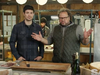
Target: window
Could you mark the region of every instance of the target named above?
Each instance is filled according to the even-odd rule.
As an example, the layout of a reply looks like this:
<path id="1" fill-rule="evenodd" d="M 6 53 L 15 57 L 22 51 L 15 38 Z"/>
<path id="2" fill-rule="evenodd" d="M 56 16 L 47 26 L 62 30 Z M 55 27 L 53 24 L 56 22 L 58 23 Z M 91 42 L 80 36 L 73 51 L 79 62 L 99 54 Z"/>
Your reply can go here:
<path id="1" fill-rule="evenodd" d="M 11 19 L 11 15 L 4 15 L 4 37 L 8 37 L 8 41 L 9 41 L 11 33 L 13 27 L 16 23 L 16 15 L 12 15 L 12 17 Z"/>

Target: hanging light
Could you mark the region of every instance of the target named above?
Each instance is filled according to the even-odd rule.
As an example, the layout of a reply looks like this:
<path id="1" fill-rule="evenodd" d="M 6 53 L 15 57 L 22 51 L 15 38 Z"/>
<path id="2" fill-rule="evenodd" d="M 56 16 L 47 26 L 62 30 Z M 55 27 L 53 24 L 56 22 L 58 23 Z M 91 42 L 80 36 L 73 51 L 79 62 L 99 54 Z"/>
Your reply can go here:
<path id="1" fill-rule="evenodd" d="M 47 3 L 47 0 L 36 0 L 36 1 L 39 5 L 43 5 Z"/>
<path id="2" fill-rule="evenodd" d="M 61 4 L 65 4 L 68 0 L 56 0 Z"/>
<path id="3" fill-rule="evenodd" d="M 86 3 L 90 3 L 94 0 L 84 0 L 82 1 Z"/>
<path id="4" fill-rule="evenodd" d="M 19 4 L 24 4 L 28 1 L 26 0 L 17 0 L 15 1 Z"/>

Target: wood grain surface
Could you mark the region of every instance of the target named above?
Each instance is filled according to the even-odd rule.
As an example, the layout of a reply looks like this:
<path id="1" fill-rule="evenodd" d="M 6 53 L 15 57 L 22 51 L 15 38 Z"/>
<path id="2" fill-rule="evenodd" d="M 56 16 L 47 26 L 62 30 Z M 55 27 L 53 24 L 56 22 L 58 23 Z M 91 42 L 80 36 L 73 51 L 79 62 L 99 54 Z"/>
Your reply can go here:
<path id="1" fill-rule="evenodd" d="M 22 70 L 26 71 L 24 70 L 29 71 L 43 71 L 47 72 L 45 71 L 49 72 L 53 71 L 66 72 L 69 68 L 71 65 L 70 63 L 59 63 L 45 62 L 38 62 L 28 61 L 29 65 L 30 63 L 30 67 L 27 67 L 26 63 L 25 62 L 25 61 L 24 61 L 20 63 L 20 66 L 17 66 L 15 65 L 11 67 L 13 70 Z"/>

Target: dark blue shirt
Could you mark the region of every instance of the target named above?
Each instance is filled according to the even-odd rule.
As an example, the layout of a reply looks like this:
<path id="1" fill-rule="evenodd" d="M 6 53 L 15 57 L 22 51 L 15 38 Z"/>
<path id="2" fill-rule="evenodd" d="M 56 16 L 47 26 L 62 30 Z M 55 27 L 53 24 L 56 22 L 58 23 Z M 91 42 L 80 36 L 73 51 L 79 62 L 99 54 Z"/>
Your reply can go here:
<path id="1" fill-rule="evenodd" d="M 33 22 L 32 25 L 29 26 L 25 25 L 24 21 L 20 23 L 19 23 L 15 25 L 14 25 L 10 39 L 10 41 L 9 41 L 12 53 L 15 57 L 17 60 L 20 56 L 24 57 L 27 61 L 34 61 L 34 57 L 35 58 L 38 56 L 42 56 L 43 58 L 44 50 L 44 44 L 38 41 L 34 40 L 31 36 L 32 32 L 39 34 L 39 30 L 42 34 L 43 35 L 41 27 L 37 24 Z M 17 41 L 17 46 L 15 49 L 15 44 Z"/>

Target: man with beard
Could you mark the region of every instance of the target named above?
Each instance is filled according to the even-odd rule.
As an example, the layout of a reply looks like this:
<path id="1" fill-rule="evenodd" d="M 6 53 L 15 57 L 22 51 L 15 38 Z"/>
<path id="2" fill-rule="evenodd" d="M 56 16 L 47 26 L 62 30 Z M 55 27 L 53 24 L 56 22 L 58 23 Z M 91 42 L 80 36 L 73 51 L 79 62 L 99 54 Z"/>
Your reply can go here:
<path id="1" fill-rule="evenodd" d="M 72 22 L 71 19 L 71 14 L 69 10 L 65 8 L 63 8 L 59 10 L 58 12 L 59 22 L 60 24 L 56 26 L 55 27 L 54 29 L 48 37 L 47 40 L 45 39 L 41 36 L 41 32 L 39 32 L 39 35 L 35 33 L 34 32 L 31 36 L 35 39 L 42 42 L 42 43 L 47 44 L 54 44 L 54 48 L 52 61 L 54 62 L 63 63 L 72 63 L 73 59 L 72 61 L 72 55 L 77 52 L 79 53 L 80 51 L 80 43 L 85 44 L 85 45 L 89 43 L 89 39 L 88 38 L 91 34 L 92 33 L 92 29 L 89 29 L 87 32 L 85 28 L 84 33 L 82 28 L 81 25 L 77 25 Z"/>
<path id="2" fill-rule="evenodd" d="M 34 40 L 31 36 L 31 35 L 33 32 L 39 34 L 39 30 L 43 36 L 42 30 L 40 26 L 40 25 L 37 24 L 32 21 L 34 16 L 35 12 L 33 7 L 29 5 L 25 5 L 27 6 L 24 6 L 23 11 L 24 19 L 25 17 L 24 21 L 21 22 L 15 25 L 14 25 L 11 36 L 10 40 L 9 44 L 10 43 L 11 50 L 13 55 L 14 55 L 17 60 L 21 60 L 32 61 L 38 61 L 42 59 L 43 58 L 44 50 L 44 44 L 38 41 Z M 15 44 L 17 41 L 17 46 L 15 49 Z M 39 46 L 39 51 L 38 49 Z"/>

